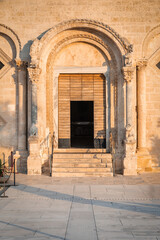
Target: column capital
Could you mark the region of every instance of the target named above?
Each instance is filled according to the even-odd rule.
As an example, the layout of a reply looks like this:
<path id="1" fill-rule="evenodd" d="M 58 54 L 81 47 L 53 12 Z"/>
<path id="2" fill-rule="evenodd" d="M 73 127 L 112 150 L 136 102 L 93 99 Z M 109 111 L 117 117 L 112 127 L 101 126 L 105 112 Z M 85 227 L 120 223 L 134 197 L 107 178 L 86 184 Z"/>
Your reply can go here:
<path id="1" fill-rule="evenodd" d="M 18 71 L 23 71 L 27 69 L 28 63 L 27 61 L 23 61 L 20 59 L 15 59 L 16 66 Z"/>
<path id="2" fill-rule="evenodd" d="M 33 65 L 31 65 L 28 67 L 29 79 L 30 80 L 32 84 L 37 84 L 39 82 L 39 78 L 41 73 L 41 68 L 40 70 L 39 66 Z"/>
<path id="3" fill-rule="evenodd" d="M 123 67 L 122 70 L 122 72 L 124 76 L 124 80 L 128 83 L 132 81 L 133 77 L 134 69 L 135 71 L 134 67 L 130 67 L 126 66 L 128 67 Z"/>
<path id="4" fill-rule="evenodd" d="M 147 59 L 139 59 L 137 62 L 137 66 L 138 70 L 142 70 L 141 69 L 146 67 L 148 62 Z"/>

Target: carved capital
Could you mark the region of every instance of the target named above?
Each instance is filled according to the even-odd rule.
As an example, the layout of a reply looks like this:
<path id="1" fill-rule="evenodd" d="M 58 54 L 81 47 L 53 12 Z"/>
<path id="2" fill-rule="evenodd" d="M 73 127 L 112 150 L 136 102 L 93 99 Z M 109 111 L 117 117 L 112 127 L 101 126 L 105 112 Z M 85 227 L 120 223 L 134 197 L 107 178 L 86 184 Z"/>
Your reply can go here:
<path id="1" fill-rule="evenodd" d="M 27 66 L 28 66 L 28 62 L 20 60 L 21 59 L 15 59 L 16 66 L 18 71 L 22 71 L 26 70 Z"/>
<path id="2" fill-rule="evenodd" d="M 141 59 L 137 62 L 137 66 L 138 70 L 142 70 L 141 69 L 146 67 L 147 66 L 147 62 L 149 62 L 145 59 Z"/>
<path id="3" fill-rule="evenodd" d="M 123 76 L 124 74 L 124 79 L 127 83 L 131 82 L 133 78 L 134 68 L 132 67 L 123 67 L 122 70 Z"/>
<path id="4" fill-rule="evenodd" d="M 41 73 L 41 69 L 38 67 L 34 66 L 30 66 L 29 68 L 28 66 L 29 80 L 33 83 L 38 83 L 39 82 L 39 78 Z"/>

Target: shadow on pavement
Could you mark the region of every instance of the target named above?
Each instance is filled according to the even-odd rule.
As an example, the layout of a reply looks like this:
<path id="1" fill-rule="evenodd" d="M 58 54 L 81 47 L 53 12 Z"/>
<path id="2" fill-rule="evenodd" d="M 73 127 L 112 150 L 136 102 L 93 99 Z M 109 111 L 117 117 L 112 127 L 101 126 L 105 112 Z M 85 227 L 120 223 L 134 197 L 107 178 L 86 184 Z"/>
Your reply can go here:
<path id="1" fill-rule="evenodd" d="M 24 188 L 18 188 L 18 190 L 26 193 L 30 193 L 40 197 L 43 197 L 55 200 L 60 200 L 73 202 L 83 204 L 91 204 L 97 206 L 110 208 L 114 209 L 125 210 L 134 212 L 141 213 L 151 214 L 156 216 L 160 216 L 160 205 L 149 204 L 145 203 L 140 203 L 133 201 L 135 202 L 128 202 L 128 200 L 122 199 L 120 201 L 116 202 L 118 200 L 103 201 L 105 200 L 99 200 L 92 198 L 91 199 L 82 197 L 74 196 L 74 192 L 73 195 L 61 193 L 60 192 L 52 191 L 45 189 L 39 188 L 32 186 L 21 185 L 21 187 L 23 186 Z"/>

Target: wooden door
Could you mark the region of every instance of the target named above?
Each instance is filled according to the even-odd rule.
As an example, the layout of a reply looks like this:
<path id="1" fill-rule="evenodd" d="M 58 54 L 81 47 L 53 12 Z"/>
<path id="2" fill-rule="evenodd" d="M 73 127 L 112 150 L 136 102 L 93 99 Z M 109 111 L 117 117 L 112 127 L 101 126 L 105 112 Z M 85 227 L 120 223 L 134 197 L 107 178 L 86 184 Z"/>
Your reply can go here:
<path id="1" fill-rule="evenodd" d="M 59 78 L 58 89 L 58 142 L 59 148 L 69 148 L 71 145 L 71 129 L 70 106 L 70 101 L 93 101 L 94 109 L 94 148 L 105 148 L 105 108 L 105 77 L 101 74 L 60 74 Z"/>

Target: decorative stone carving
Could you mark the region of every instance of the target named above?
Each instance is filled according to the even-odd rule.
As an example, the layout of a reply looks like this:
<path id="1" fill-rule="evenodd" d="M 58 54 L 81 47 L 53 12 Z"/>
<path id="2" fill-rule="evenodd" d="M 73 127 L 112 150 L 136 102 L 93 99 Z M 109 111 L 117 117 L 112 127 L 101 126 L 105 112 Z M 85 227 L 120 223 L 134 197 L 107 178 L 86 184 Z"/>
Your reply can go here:
<path id="1" fill-rule="evenodd" d="M 128 125 L 126 128 L 126 143 L 135 143 L 136 142 L 133 130 L 134 129 L 130 126 L 132 125 Z"/>
<path id="2" fill-rule="evenodd" d="M 15 59 L 16 67 L 17 65 L 17 70 L 20 71 L 26 70 L 27 66 L 28 66 L 28 62 L 24 61 L 21 61 L 21 59 Z"/>
<path id="3" fill-rule="evenodd" d="M 106 24 L 104 24 L 104 23 L 93 20 L 85 19 L 72 19 L 72 20 L 61 22 L 63 23 L 60 23 L 48 31 L 46 35 L 44 37 L 45 40 L 50 34 L 52 30 L 53 31 L 59 28 L 60 27 L 67 25 L 71 25 L 75 26 L 73 25 L 77 23 L 80 24 L 89 24 L 94 25 L 100 27 L 104 29 L 108 32 L 112 34 L 112 36 L 114 36 L 123 47 L 126 51 L 127 52 L 133 52 L 133 45 L 130 44 L 123 38 L 112 28 Z"/>
<path id="4" fill-rule="evenodd" d="M 39 82 L 39 78 L 41 73 L 41 69 L 37 66 L 37 67 L 33 65 L 29 66 L 31 67 L 28 67 L 29 78 L 32 83 L 38 83 Z"/>
<path id="5" fill-rule="evenodd" d="M 133 129 L 130 124 L 126 128 L 126 132 L 125 149 L 125 156 L 123 164 L 124 168 L 124 175 L 136 175 L 137 173 L 137 159 L 135 154 L 136 146 L 136 142 Z"/>
<path id="6" fill-rule="evenodd" d="M 125 66 L 132 66 L 132 54 L 130 52 L 126 54 L 125 57 Z"/>
<path id="7" fill-rule="evenodd" d="M 131 82 L 133 78 L 134 68 L 132 67 L 123 67 L 122 70 L 123 76 L 124 74 L 124 79 L 127 83 Z"/>
<path id="8" fill-rule="evenodd" d="M 99 38 L 94 36 L 95 35 L 89 34 L 75 34 L 68 36 L 64 38 L 55 45 L 51 52 L 51 56 L 53 61 L 53 56 L 57 55 L 54 53 L 60 50 L 58 49 L 64 47 L 67 42 L 68 45 L 70 40 L 71 41 L 75 39 L 87 39 L 87 43 L 89 39 L 90 43 L 91 42 L 93 41 L 99 44 L 104 47 L 105 50 L 108 51 L 114 62 L 115 64 L 115 58 L 112 52 L 104 42 L 104 41 Z"/>
<path id="9" fill-rule="evenodd" d="M 141 69 L 146 67 L 148 62 L 147 59 L 141 59 L 137 62 L 137 66 L 138 70 L 142 70 Z"/>
<path id="10" fill-rule="evenodd" d="M 116 40 L 117 43 L 121 46 L 123 50 L 123 54 L 129 53 L 133 52 L 133 45 L 130 44 L 127 40 L 123 38 L 113 29 L 109 26 L 101 22 L 95 21 L 96 20 L 82 19 L 73 19 L 71 20 L 62 22 L 52 28 L 47 32 L 44 35 L 39 41 L 39 39 L 35 39 L 32 45 L 30 50 L 30 54 L 32 61 L 33 62 L 37 64 L 38 64 L 43 48 L 47 44 L 59 33 L 68 29 L 79 29 L 83 27 L 86 28 L 91 29 L 95 29 L 93 30 L 102 32 L 107 35 L 114 41 Z"/>

